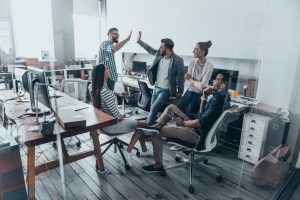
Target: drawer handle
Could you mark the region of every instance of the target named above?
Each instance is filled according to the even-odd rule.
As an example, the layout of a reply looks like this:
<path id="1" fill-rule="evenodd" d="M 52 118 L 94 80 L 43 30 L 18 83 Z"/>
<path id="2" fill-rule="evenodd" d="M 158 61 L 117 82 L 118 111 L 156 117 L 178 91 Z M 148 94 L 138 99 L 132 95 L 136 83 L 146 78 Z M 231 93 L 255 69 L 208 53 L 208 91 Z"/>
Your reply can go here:
<path id="1" fill-rule="evenodd" d="M 250 121 L 254 123 L 257 121 L 253 119 Z"/>
<path id="2" fill-rule="evenodd" d="M 250 127 L 250 130 L 252 131 L 256 130 L 252 127 Z"/>
<path id="3" fill-rule="evenodd" d="M 252 142 L 251 141 L 247 141 L 249 142 L 247 143 L 252 145 Z"/>
<path id="4" fill-rule="evenodd" d="M 244 156 L 247 158 L 252 158 L 248 155 Z"/>
<path id="5" fill-rule="evenodd" d="M 251 149 L 249 148 L 247 148 L 247 151 L 251 152 Z"/>
<path id="6" fill-rule="evenodd" d="M 253 134 L 249 134 L 249 137 L 253 138 L 255 136 Z"/>

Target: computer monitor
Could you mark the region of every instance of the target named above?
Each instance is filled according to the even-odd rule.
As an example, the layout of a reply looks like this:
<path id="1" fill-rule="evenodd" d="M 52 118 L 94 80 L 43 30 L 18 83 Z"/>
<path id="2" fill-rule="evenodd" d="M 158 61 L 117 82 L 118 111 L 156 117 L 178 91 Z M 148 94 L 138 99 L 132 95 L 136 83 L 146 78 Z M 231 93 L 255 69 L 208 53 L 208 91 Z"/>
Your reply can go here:
<path id="1" fill-rule="evenodd" d="M 220 73 L 224 75 L 224 80 L 228 82 L 228 89 L 235 90 L 236 90 L 238 81 L 239 71 L 235 70 L 231 70 L 223 69 L 214 68 L 211 78 L 209 82 L 209 85 L 212 85 L 213 80 L 215 80 L 216 76 Z"/>
<path id="2" fill-rule="evenodd" d="M 134 61 L 133 60 L 132 71 L 140 74 L 146 74 L 146 62 Z"/>
<path id="3" fill-rule="evenodd" d="M 8 90 L 12 89 L 13 87 L 13 77 L 12 73 L 0 73 L 0 83 L 3 83 L 4 84 L 4 88 Z"/>
<path id="4" fill-rule="evenodd" d="M 15 68 L 15 90 L 18 95 L 19 96 L 23 96 L 26 91 L 29 92 L 28 83 L 28 79 L 27 74 L 29 72 L 25 69 L 19 68 Z"/>
<path id="5" fill-rule="evenodd" d="M 28 67 L 28 81 L 31 105 L 31 109 L 28 109 L 27 112 L 29 114 L 36 114 L 36 110 L 38 111 L 38 114 L 42 114 L 46 112 L 49 112 L 52 107 L 51 106 L 51 102 L 47 83 L 45 75 L 45 73 L 43 70 L 32 67 Z M 38 95 L 37 100 L 45 106 L 47 107 L 47 109 L 39 110 L 36 109 L 35 101 L 35 95 Z M 37 93 L 35 93 L 34 88 L 37 83 L 41 84 L 38 87 Z"/>

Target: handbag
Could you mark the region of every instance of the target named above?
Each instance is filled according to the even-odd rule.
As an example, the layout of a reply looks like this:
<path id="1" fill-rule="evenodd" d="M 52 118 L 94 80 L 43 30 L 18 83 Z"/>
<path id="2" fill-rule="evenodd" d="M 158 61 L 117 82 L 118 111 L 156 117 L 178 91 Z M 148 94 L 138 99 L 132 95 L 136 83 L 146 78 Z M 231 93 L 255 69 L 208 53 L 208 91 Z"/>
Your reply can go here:
<path id="1" fill-rule="evenodd" d="M 277 147 L 271 152 L 260 160 L 259 161 L 254 167 L 252 172 L 251 177 L 255 185 L 260 187 L 273 188 L 278 186 L 286 175 L 289 169 L 289 168 L 291 161 L 290 155 L 290 151 L 288 146 L 284 146 L 280 145 Z"/>

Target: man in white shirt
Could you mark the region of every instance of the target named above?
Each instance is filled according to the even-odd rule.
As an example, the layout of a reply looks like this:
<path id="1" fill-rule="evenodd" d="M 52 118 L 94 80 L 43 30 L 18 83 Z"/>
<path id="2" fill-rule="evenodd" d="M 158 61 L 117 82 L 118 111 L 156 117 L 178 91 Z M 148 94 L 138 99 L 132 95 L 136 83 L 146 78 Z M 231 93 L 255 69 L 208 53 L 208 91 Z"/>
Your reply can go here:
<path id="1" fill-rule="evenodd" d="M 153 63 L 148 70 L 147 73 L 148 78 L 151 85 L 155 85 L 152 95 L 150 111 L 146 121 L 146 125 L 149 126 L 153 125 L 157 117 L 157 113 L 170 97 L 174 97 L 179 98 L 183 92 L 184 86 L 184 64 L 183 59 L 174 53 L 173 50 L 174 44 L 172 40 L 168 38 L 162 39 L 161 42 L 160 48 L 157 50 L 153 48 L 141 40 L 142 33 L 140 31 L 138 35 L 137 43 L 143 48 L 150 54 L 155 56 Z"/>

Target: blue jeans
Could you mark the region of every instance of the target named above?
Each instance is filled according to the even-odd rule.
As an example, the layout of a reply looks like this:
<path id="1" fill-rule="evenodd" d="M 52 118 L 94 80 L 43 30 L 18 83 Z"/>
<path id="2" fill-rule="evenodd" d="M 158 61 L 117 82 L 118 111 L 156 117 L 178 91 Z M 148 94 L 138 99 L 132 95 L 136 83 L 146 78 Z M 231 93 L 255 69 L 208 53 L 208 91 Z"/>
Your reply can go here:
<path id="1" fill-rule="evenodd" d="M 108 79 L 107 82 L 107 86 L 110 90 L 114 91 L 115 81 L 114 81 L 110 79 Z"/>
<path id="2" fill-rule="evenodd" d="M 201 98 L 201 94 L 195 92 L 189 91 L 187 91 L 184 96 L 181 97 L 176 105 L 179 109 L 185 113 L 192 114 L 197 114 L 198 111 L 200 106 Z"/>
<path id="3" fill-rule="evenodd" d="M 152 94 L 150 111 L 148 116 L 146 120 L 147 127 L 153 125 L 157 117 L 157 115 L 162 106 L 166 105 L 165 104 L 168 100 L 170 96 L 170 94 L 169 89 L 165 89 L 155 86 L 155 87 Z"/>

